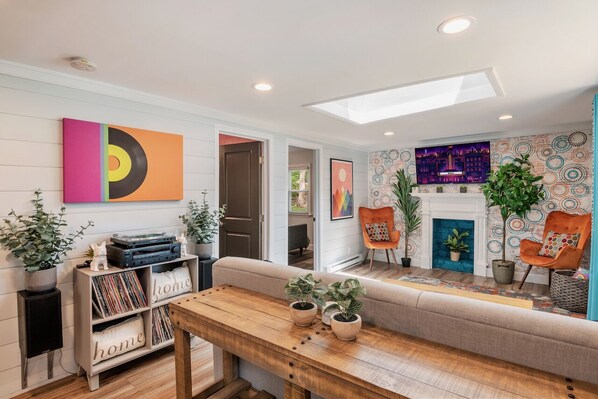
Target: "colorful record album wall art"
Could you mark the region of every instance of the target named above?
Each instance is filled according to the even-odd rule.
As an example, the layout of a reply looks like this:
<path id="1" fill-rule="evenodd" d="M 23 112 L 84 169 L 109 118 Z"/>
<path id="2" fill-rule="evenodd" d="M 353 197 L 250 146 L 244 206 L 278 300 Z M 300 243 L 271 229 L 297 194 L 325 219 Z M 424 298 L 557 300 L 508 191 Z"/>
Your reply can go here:
<path id="1" fill-rule="evenodd" d="M 64 190 L 64 203 L 143 201 L 164 200 L 183 200 L 183 137 L 179 135 L 64 118 L 63 122 Z"/>

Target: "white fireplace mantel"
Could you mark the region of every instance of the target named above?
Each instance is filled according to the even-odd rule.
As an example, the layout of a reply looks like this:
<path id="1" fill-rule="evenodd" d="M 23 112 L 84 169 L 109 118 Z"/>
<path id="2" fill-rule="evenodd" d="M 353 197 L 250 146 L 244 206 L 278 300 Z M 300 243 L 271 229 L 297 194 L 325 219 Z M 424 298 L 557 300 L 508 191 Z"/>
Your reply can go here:
<path id="1" fill-rule="evenodd" d="M 421 202 L 422 221 L 421 225 L 422 231 L 422 248 L 420 262 L 420 267 L 432 269 L 433 219 L 473 220 L 474 224 L 474 275 L 487 277 L 487 210 L 485 196 L 480 193 L 412 193 L 414 197 L 420 198 Z"/>

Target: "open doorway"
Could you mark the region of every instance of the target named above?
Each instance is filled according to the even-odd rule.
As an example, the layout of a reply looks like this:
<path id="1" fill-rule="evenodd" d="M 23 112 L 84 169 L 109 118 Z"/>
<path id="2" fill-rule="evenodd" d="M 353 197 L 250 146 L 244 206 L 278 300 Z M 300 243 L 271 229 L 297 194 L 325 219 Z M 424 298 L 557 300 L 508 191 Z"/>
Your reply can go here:
<path id="1" fill-rule="evenodd" d="M 254 139 L 229 135 L 220 133 L 219 138 L 219 201 L 220 205 L 226 204 L 227 209 L 220 228 L 219 241 L 219 257 L 233 256 L 257 259 L 263 259 L 263 238 L 264 232 L 262 175 L 263 155 L 264 143 Z"/>
<path id="2" fill-rule="evenodd" d="M 316 241 L 315 236 L 316 227 L 314 222 L 317 208 L 315 193 L 316 189 L 315 178 L 317 174 L 316 167 L 316 150 L 290 145 L 288 149 L 288 185 L 289 189 L 288 202 L 288 264 L 297 267 L 308 270 L 314 270 L 314 258 Z"/>

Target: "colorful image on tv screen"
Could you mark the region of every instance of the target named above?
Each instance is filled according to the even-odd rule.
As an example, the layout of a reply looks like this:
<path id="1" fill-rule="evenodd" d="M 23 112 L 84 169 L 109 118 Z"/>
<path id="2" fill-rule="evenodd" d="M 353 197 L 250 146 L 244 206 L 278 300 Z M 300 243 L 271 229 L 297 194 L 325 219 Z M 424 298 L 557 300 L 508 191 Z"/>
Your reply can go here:
<path id="1" fill-rule="evenodd" d="M 426 184 L 467 184 L 484 183 L 490 171 L 490 144 L 488 140 L 487 142 L 482 142 L 431 147 L 415 149 L 417 182 L 419 185 Z"/>

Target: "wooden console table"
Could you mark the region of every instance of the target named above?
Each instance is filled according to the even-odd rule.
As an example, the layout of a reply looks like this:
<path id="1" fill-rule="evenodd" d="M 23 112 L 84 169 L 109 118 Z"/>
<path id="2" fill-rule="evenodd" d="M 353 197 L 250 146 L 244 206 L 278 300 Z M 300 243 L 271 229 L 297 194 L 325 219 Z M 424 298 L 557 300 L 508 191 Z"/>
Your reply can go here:
<path id="1" fill-rule="evenodd" d="M 296 327 L 290 319 L 287 302 L 258 293 L 226 285 L 189 295 L 170 304 L 171 320 L 175 328 L 176 383 L 178 399 L 192 398 L 192 386 L 190 364 L 190 332 L 224 349 L 223 368 L 223 379 L 195 397 L 206 398 L 223 386 L 232 386 L 238 378 L 238 357 L 242 358 L 284 379 L 286 399 L 310 398 L 311 391 L 325 398 L 500 398 L 513 398 L 598 397 L 598 387 L 585 383 L 568 381 L 563 377 L 452 348 L 366 324 L 354 342 L 339 341 L 329 328 L 318 320 L 310 327 Z"/>

